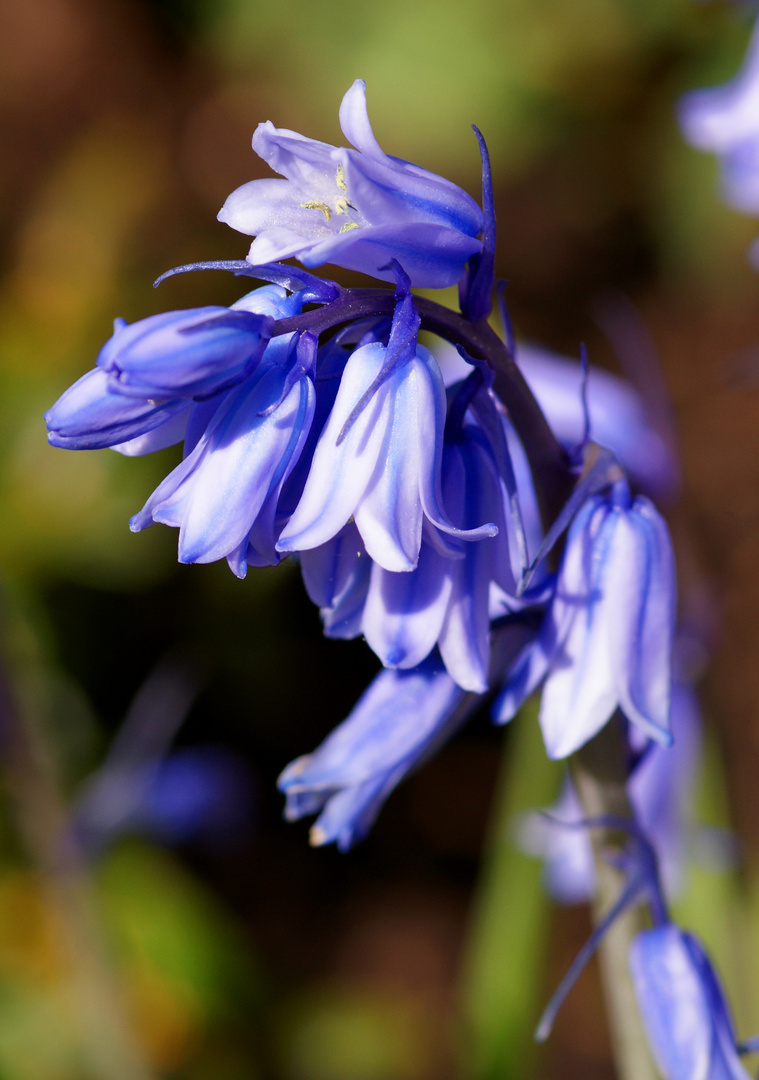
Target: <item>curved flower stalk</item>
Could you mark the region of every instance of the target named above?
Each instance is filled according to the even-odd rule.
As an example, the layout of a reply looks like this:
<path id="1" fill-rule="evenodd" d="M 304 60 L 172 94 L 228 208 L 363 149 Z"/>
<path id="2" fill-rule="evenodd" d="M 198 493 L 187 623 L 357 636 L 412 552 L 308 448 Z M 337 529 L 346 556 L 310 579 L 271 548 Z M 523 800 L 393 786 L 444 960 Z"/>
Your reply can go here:
<path id="1" fill-rule="evenodd" d="M 686 139 L 697 148 L 717 153 L 720 157 L 722 186 L 725 200 L 737 209 L 752 214 L 759 214 L 759 26 L 754 31 L 741 72 L 730 82 L 723 86 L 693 91 L 682 98 L 679 108 L 680 122 Z"/>
<path id="2" fill-rule="evenodd" d="M 538 637 L 511 673 L 496 706 L 497 722 L 509 722 L 527 696 L 543 684 L 540 721 L 549 758 L 563 758 L 577 750 L 605 725 L 617 707 L 648 736 L 668 746 L 672 740 L 669 725 L 672 638 L 674 626 L 675 585 L 673 553 L 667 527 L 651 503 L 642 496 L 632 500 L 626 482 L 619 481 L 608 495 L 595 495 L 582 506 L 570 529 L 552 601 Z"/>
<path id="3" fill-rule="evenodd" d="M 247 258 L 253 265 L 294 257 L 310 268 L 330 263 L 386 280 L 395 280 L 388 266 L 392 258 L 398 259 L 414 286 L 439 288 L 454 284 L 462 277 L 467 260 L 481 250 L 482 212 L 472 198 L 454 184 L 417 166 L 385 154 L 376 141 L 367 115 L 364 80 L 356 80 L 343 98 L 339 119 L 344 136 L 356 149 L 337 148 L 273 126 L 269 121 L 259 125 L 253 137 L 253 150 L 285 179 L 249 181 L 230 195 L 217 216 L 239 232 L 256 236 Z"/>

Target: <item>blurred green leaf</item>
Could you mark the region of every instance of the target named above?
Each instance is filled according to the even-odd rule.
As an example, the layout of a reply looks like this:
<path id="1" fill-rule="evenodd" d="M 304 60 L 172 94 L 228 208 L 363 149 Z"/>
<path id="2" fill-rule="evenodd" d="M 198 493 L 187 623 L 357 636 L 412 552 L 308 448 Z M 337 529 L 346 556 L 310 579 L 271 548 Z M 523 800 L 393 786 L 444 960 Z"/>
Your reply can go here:
<path id="1" fill-rule="evenodd" d="M 534 1052 L 533 1032 L 541 1009 L 542 971 L 547 944 L 546 935 L 550 912 L 542 878 L 542 862 L 521 852 L 514 842 L 514 828 L 521 814 L 550 804 L 555 797 L 563 766 L 547 759 L 537 719 L 537 704 L 532 700 L 512 723 L 493 811 L 491 831 L 473 911 L 463 987 L 465 1012 L 469 1027 L 467 1074 L 477 1080 L 521 1080 L 530 1074 L 529 1064 Z"/>

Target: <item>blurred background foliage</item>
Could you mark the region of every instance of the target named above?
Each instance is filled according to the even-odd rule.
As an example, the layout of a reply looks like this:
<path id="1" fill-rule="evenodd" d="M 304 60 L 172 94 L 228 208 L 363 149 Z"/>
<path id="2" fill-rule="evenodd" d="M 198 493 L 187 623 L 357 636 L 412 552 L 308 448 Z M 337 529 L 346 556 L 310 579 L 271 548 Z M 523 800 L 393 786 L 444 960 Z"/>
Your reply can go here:
<path id="1" fill-rule="evenodd" d="M 178 567 L 173 531 L 159 527 L 131 536 L 126 523 L 174 460 L 173 449 L 146 459 L 53 450 L 46 445 L 42 413 L 93 361 L 116 315 L 132 320 L 164 309 L 233 301 L 240 284 L 223 275 L 193 274 L 150 289 L 160 271 L 199 258 L 243 258 L 248 242 L 216 222 L 215 213 L 232 188 L 267 171 L 250 150 L 250 134 L 261 119 L 339 143 L 338 101 L 356 76 L 367 80 L 370 113 L 382 147 L 479 191 L 474 121 L 488 138 L 495 174 L 501 262 L 517 334 L 573 356 L 585 340 L 593 363 L 615 368 L 614 344 L 601 330 L 611 295 L 631 299 L 659 352 L 682 441 L 684 496 L 672 515 L 690 613 L 715 644 L 705 697 L 713 727 L 700 799 L 711 822 L 738 825 L 744 859 L 732 875 L 698 870 L 682 914 L 714 947 L 737 1000 L 740 1022 L 759 1029 L 759 883 L 757 611 L 759 284 L 744 255 L 759 226 L 719 203 L 715 162 L 683 145 L 673 112 L 681 92 L 729 78 L 739 67 L 751 27 L 748 8 L 693 0 L 386 0 L 380 5 L 333 0 L 274 5 L 257 0 L 4 0 L 0 12 L 0 585 L 4 693 L 0 729 L 0 1076 L 5 1080 L 426 1080 L 613 1076 L 596 974 L 584 975 L 546 1048 L 534 1049 L 529 1036 L 542 1004 L 589 931 L 584 909 L 552 910 L 541 895 L 539 866 L 510 843 L 514 814 L 551 799 L 559 774 L 545 759 L 530 715 L 504 734 L 480 717 L 392 798 L 368 841 L 348 856 L 308 849 L 306 827 L 282 823 L 276 776 L 291 758 L 310 749 L 348 712 L 377 666 L 363 643 L 326 643 L 292 566 L 235 580 L 225 566 Z M 143 717 L 154 717 L 156 756 L 167 768 L 135 777 L 125 806 L 119 770 L 140 752 Z"/>

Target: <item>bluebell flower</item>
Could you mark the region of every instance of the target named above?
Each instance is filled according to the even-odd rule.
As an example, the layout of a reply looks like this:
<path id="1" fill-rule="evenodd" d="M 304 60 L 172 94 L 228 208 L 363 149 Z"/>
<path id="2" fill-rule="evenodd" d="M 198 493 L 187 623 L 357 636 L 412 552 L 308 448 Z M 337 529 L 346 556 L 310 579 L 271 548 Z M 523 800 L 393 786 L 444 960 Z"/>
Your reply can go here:
<path id="1" fill-rule="evenodd" d="M 95 368 L 74 383 L 45 414 L 49 443 L 54 446 L 69 449 L 101 449 L 140 438 L 152 432 L 151 449 L 160 449 L 179 441 L 183 438 L 192 402 L 179 398 L 166 402 L 128 397 L 111 389 L 109 376 L 103 369 Z"/>
<path id="2" fill-rule="evenodd" d="M 128 455 L 146 454 L 182 441 L 197 398 L 212 398 L 217 405 L 219 392 L 239 382 L 254 370 L 265 350 L 273 320 L 297 313 L 302 306 L 297 292 L 289 297 L 283 288 L 271 285 L 256 289 L 229 308 L 204 308 L 164 313 L 129 325 L 116 319 L 115 332 L 98 355 L 98 366 L 75 382 L 45 414 L 50 444 L 69 449 L 98 449 L 111 446 Z M 195 414 L 194 428 L 209 410 L 205 404 Z"/>
<path id="3" fill-rule="evenodd" d="M 492 521 L 463 529 L 453 524 L 442 503 L 441 484 L 442 450 L 446 411 L 445 389 L 439 367 L 431 353 L 415 341 L 419 323 L 409 294 L 398 302 L 388 345 L 373 340 L 356 348 L 345 365 L 332 410 L 316 446 L 302 496 L 280 536 L 276 549 L 285 553 L 313 549 L 330 541 L 353 518 L 368 555 L 386 571 L 410 572 L 418 565 L 424 523 L 443 534 L 438 543 L 457 553 L 458 549 L 443 537 L 473 541 L 496 534 L 497 527 Z"/>
<path id="4" fill-rule="evenodd" d="M 754 214 L 759 213 L 759 26 L 754 31 L 742 70 L 733 80 L 723 86 L 694 91 L 684 96 L 679 107 L 680 121 L 686 139 L 697 148 L 717 153 L 720 157 L 723 192 L 726 201 L 737 209 Z"/>
<path id="5" fill-rule="evenodd" d="M 749 1075 L 740 1060 L 730 1011 L 715 971 L 697 939 L 670 921 L 637 934 L 631 944 L 629 962 L 638 1004 L 653 1054 L 665 1080 L 749 1080 Z"/>
<path id="6" fill-rule="evenodd" d="M 117 320 L 114 334 L 102 348 L 97 359 L 97 366 L 107 373 L 110 388 L 126 396 L 145 399 L 208 396 L 235 384 L 251 373 L 263 354 L 269 339 L 272 320 L 270 316 L 241 309 L 211 306 L 201 308 L 160 313 L 129 325 Z"/>
<path id="7" fill-rule="evenodd" d="M 543 683 L 540 719 L 548 756 L 561 759 L 575 751 L 602 728 L 618 706 L 646 735 L 667 745 L 672 741 L 669 725 L 672 641 L 675 609 L 675 582 L 673 554 L 667 526 L 646 497 L 631 498 L 625 481 L 620 481 L 607 494 L 594 496 L 585 502 L 570 527 L 551 605 L 537 638 L 510 673 L 496 707 L 496 720 L 507 723 L 527 697 Z"/>
<path id="8" fill-rule="evenodd" d="M 480 535 L 477 523 L 490 518 L 493 535 L 463 541 L 453 551 L 428 520 L 422 534 L 417 564 L 412 570 L 393 571 L 374 559 L 360 536 L 361 521 L 358 514 L 324 545 L 301 553 L 302 570 L 309 595 L 321 609 L 327 635 L 335 637 L 363 636 L 387 668 L 415 669 L 437 645 L 448 672 L 462 688 L 483 694 L 488 688 L 493 590 L 498 590 L 497 615 L 518 607 L 512 554 L 517 544 L 513 514 L 505 512 L 508 498 L 501 472 L 510 458 L 503 421 L 488 390 L 463 386 L 451 391 L 453 401 L 445 433 L 442 466 L 442 502 L 459 536 Z"/>
<path id="9" fill-rule="evenodd" d="M 451 182 L 410 163 L 385 155 L 376 141 L 367 115 L 364 82 L 357 79 L 342 100 L 339 119 L 344 136 L 356 149 L 337 148 L 273 126 L 269 121 L 259 125 L 253 137 L 253 150 L 285 179 L 258 179 L 245 184 L 230 195 L 219 214 L 219 219 L 242 233 L 255 236 L 247 259 L 255 265 L 296 256 L 308 268 L 330 263 L 387 280 L 394 280 L 388 265 L 393 258 L 401 264 L 414 286 L 438 288 L 454 284 L 461 278 L 468 258 L 481 250 L 482 212 L 472 198 Z"/>
<path id="10" fill-rule="evenodd" d="M 311 831 L 311 841 L 314 846 L 334 842 L 344 851 L 365 836 L 391 791 L 446 736 L 446 726 L 466 694 L 448 675 L 439 658 L 431 657 L 416 669 L 408 671 L 382 671 L 370 685 L 347 719 L 335 729 L 314 753 L 297 759 L 286 768 L 279 779 L 279 788 L 287 795 L 286 816 L 291 821 L 319 811 L 319 816 Z"/>
<path id="11" fill-rule="evenodd" d="M 580 825 L 620 829 L 629 832 L 628 848 L 615 859 L 627 878 L 620 894 L 599 922 L 576 958 L 543 1013 L 535 1034 L 539 1041 L 546 1039 L 561 1004 L 609 928 L 627 908 L 644 900 L 649 904 L 654 927 L 637 933 L 631 944 L 628 958 L 632 980 L 648 1041 L 664 1080 L 749 1080 L 738 1055 L 757 1048 L 757 1039 L 737 1045 L 730 1010 L 716 974 L 697 938 L 671 922 L 662 893 L 655 853 L 638 823 L 626 819 L 604 818 L 582 821 Z"/>
<path id="12" fill-rule="evenodd" d="M 294 760 L 283 772 L 278 783 L 287 798 L 285 816 L 291 821 L 317 812 L 319 816 L 311 831 L 311 843 L 317 845 L 335 842 L 343 852 L 365 836 L 391 791 L 414 769 L 433 754 L 455 732 L 477 706 L 479 697 L 465 692 L 449 675 L 436 652 L 412 670 L 381 670 L 349 715 L 312 754 Z M 501 621 L 494 632 L 494 667 L 509 662 L 532 631 L 532 618 L 518 615 Z"/>
<path id="13" fill-rule="evenodd" d="M 245 575 L 252 531 L 254 548 L 265 556 L 274 553 L 276 506 L 281 489 L 300 454 L 309 431 L 315 404 L 314 376 L 315 340 L 306 334 L 297 343 L 295 334 L 273 339 L 254 373 L 224 396 L 194 447 L 153 493 L 141 512 L 133 517 L 129 526 L 136 532 L 156 521 L 179 528 L 179 562 L 209 562 L 225 557 L 239 577 Z"/>

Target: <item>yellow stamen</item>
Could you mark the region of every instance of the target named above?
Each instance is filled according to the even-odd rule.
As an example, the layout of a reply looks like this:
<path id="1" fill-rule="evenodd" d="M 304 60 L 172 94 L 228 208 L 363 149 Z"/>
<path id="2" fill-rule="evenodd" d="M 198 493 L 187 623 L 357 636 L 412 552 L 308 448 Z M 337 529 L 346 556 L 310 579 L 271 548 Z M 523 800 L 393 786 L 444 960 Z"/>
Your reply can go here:
<path id="1" fill-rule="evenodd" d="M 314 200 L 301 204 L 301 208 L 318 210 L 322 212 L 328 222 L 331 220 L 332 212 L 330 208 L 326 203 Z"/>
<path id="2" fill-rule="evenodd" d="M 340 228 L 339 232 L 344 233 L 353 229 L 359 228 L 358 224 L 354 222 L 350 222 L 345 224 Z"/>
<path id="3" fill-rule="evenodd" d="M 337 167 L 336 179 L 336 183 L 339 188 L 344 191 L 347 191 L 347 187 L 345 181 L 343 165 L 339 163 Z"/>

